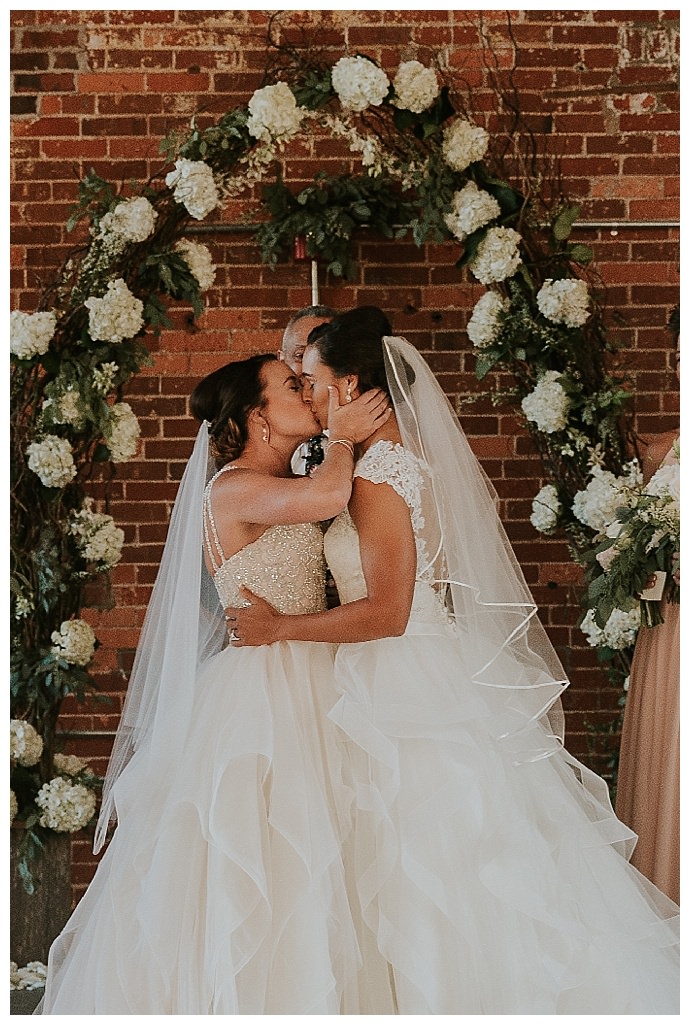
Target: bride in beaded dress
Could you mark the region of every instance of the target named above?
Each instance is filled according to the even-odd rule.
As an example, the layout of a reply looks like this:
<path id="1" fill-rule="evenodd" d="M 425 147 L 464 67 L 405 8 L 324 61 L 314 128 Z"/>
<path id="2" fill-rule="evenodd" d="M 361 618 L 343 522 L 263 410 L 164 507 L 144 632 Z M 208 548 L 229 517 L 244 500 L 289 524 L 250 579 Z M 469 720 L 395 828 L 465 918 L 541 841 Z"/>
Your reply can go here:
<path id="1" fill-rule="evenodd" d="M 192 396 L 192 410 L 203 423 L 179 490 L 158 577 L 148 610 L 106 781 L 95 847 L 101 847 L 110 821 L 117 819 L 117 828 L 89 888 L 50 951 L 45 997 L 36 1014 L 339 1014 L 361 961 L 341 857 L 349 792 L 343 783 L 335 726 L 326 716 L 335 699 L 332 649 L 325 645 L 299 643 L 238 651 L 227 645 L 222 604 L 237 603 L 239 584 L 247 584 L 287 615 L 326 609 L 322 528 L 308 519 L 329 519 L 345 507 L 351 488 L 354 442 L 363 439 L 390 414 L 387 397 L 373 390 L 358 403 L 330 412 L 337 425 L 327 458 L 311 478 L 292 478 L 289 461 L 297 445 L 315 433 L 318 426 L 291 369 L 271 355 L 227 365 L 201 381 Z M 209 438 L 219 471 L 207 483 Z"/>
<path id="2" fill-rule="evenodd" d="M 381 336 L 381 311 L 366 307 L 340 315 L 311 333 L 303 361 L 305 396 L 327 428 L 327 387 L 337 386 L 344 401 L 375 385 L 387 388 L 396 414 L 360 446 L 350 502 L 325 533 L 325 552 L 342 604 L 325 612 L 283 615 L 249 589 L 242 590 L 242 605 L 227 610 L 237 650 L 260 644 L 277 653 L 296 639 L 338 644 L 334 676 L 338 697 L 328 715 L 343 737 L 345 781 L 352 790 L 351 830 L 343 847 L 351 904 L 363 957 L 349 1013 L 457 1014 L 679 1014 L 678 907 L 628 863 L 636 836 L 614 816 L 605 782 L 571 757 L 562 745 L 560 695 L 566 682 L 496 513 L 495 499 L 448 403 L 424 360 L 405 339 Z"/>

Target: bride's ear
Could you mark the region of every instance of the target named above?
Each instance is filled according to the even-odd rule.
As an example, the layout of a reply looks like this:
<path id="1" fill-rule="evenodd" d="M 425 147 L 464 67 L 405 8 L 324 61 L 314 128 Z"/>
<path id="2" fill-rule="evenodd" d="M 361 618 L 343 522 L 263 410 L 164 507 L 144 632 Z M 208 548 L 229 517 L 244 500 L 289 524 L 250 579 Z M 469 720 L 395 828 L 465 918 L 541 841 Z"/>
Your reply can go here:
<path id="1" fill-rule="evenodd" d="M 348 374 L 341 380 L 341 402 L 349 402 L 359 396 L 359 379 L 357 374 Z"/>
<path id="2" fill-rule="evenodd" d="M 254 408 L 248 413 L 247 420 L 247 428 L 250 435 L 254 435 L 261 438 L 264 442 L 268 442 L 270 438 L 270 429 L 267 421 L 264 415 L 260 409 Z"/>

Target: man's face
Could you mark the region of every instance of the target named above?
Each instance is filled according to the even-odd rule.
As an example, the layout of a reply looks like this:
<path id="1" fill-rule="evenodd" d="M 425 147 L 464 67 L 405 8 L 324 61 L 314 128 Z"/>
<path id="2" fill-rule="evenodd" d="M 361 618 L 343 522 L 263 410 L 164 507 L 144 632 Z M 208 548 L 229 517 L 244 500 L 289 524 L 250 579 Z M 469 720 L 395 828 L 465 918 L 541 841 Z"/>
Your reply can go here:
<path id="1" fill-rule="evenodd" d="M 280 356 L 300 379 L 302 374 L 302 361 L 309 333 L 316 327 L 329 322 L 329 318 L 306 316 L 297 321 L 286 332 L 283 339 Z"/>

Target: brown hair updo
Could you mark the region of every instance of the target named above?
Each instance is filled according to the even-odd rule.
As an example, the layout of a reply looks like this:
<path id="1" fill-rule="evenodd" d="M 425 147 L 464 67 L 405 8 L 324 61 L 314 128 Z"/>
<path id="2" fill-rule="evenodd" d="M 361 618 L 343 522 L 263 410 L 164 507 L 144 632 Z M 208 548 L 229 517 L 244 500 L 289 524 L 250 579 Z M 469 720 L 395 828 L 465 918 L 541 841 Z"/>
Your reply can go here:
<path id="1" fill-rule="evenodd" d="M 384 359 L 383 338 L 393 334 L 390 321 L 381 309 L 375 306 L 361 306 L 337 315 L 331 322 L 314 328 L 308 336 L 308 345 L 315 347 L 322 363 L 326 366 L 339 378 L 355 373 L 359 380 L 359 389 L 363 392 L 376 387 L 389 392 Z M 415 379 L 411 368 L 406 367 L 409 384 Z"/>
<path id="2" fill-rule="evenodd" d="M 237 458 L 243 452 L 248 436 L 248 416 L 253 409 L 262 408 L 264 401 L 264 382 L 261 374 L 264 365 L 277 359 L 274 354 L 261 354 L 244 360 L 229 363 L 203 378 L 196 386 L 190 396 L 190 410 L 198 421 L 208 421 L 211 453 L 218 469 Z"/>

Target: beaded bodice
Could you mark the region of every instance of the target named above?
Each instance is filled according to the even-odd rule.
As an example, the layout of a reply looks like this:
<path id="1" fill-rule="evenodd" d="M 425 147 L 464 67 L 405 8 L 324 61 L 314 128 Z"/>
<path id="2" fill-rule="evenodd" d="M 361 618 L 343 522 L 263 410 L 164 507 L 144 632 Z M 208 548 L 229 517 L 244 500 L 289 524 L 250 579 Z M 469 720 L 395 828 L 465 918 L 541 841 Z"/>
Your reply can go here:
<path id="1" fill-rule="evenodd" d="M 211 500 L 213 484 L 220 474 L 235 468 L 229 464 L 212 478 L 206 488 L 204 499 L 204 542 L 213 570 L 215 584 L 223 607 L 244 605 L 239 589 L 243 585 L 268 601 L 281 613 L 290 614 L 319 612 L 326 609 L 325 586 L 325 562 L 323 552 L 323 534 L 320 526 L 314 523 L 294 524 L 281 524 L 268 527 L 261 536 L 228 558 L 224 556 L 216 527 Z"/>
<path id="2" fill-rule="evenodd" d="M 442 598 L 434 583 L 436 546 L 432 543 L 424 512 L 429 492 L 429 471 L 426 465 L 402 446 L 383 439 L 371 446 L 356 465 L 354 475 L 379 484 L 388 484 L 403 498 L 409 508 L 417 554 L 417 571 L 411 619 L 446 621 L 447 617 Z M 367 596 L 367 587 L 363 572 L 357 530 L 347 508 L 332 523 L 325 535 L 324 545 L 327 562 L 335 580 L 341 602 L 346 603 Z"/>

